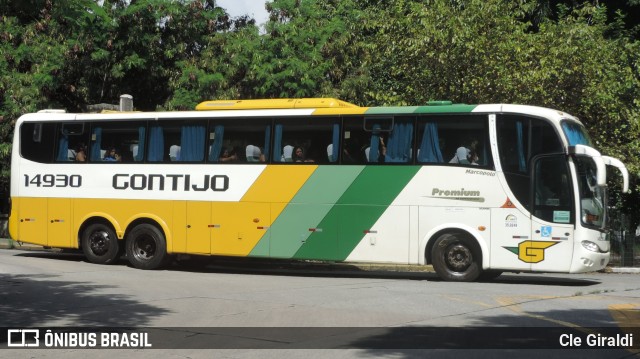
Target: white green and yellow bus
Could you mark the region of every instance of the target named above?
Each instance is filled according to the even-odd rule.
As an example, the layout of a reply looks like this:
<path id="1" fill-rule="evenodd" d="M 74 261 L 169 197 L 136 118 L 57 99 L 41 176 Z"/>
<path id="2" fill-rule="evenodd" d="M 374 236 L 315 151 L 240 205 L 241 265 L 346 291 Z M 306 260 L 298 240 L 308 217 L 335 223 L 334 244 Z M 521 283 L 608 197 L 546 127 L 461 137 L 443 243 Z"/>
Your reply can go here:
<path id="1" fill-rule="evenodd" d="M 57 248 L 81 248 L 89 261 L 109 265 L 125 253 L 130 264 L 138 268 L 153 269 L 164 265 L 176 254 L 208 255 L 360 263 L 431 264 L 441 278 L 460 282 L 493 277 L 504 271 L 578 273 L 603 269 L 609 261 L 610 245 L 607 233 L 607 165 L 622 173 L 624 192 L 628 186 L 628 173 L 622 162 L 598 153 L 581 122 L 567 113 L 544 108 L 510 104 L 472 105 L 433 102 L 423 106 L 391 107 L 361 107 L 334 99 L 296 99 L 205 101 L 192 112 L 122 112 L 89 114 L 47 110 L 23 116 L 17 121 L 12 151 L 10 233 L 14 240 Z"/>

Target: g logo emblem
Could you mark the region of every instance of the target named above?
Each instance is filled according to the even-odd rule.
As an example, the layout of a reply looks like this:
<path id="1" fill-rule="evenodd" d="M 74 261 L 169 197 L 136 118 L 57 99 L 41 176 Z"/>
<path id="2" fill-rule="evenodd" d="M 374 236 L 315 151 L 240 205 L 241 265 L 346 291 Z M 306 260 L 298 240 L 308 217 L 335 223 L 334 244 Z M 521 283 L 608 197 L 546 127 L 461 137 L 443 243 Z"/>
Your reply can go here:
<path id="1" fill-rule="evenodd" d="M 526 263 L 537 263 L 542 262 L 545 258 L 545 250 L 550 247 L 554 245 L 558 244 L 558 242 L 541 241 L 524 241 L 519 243 L 518 247 L 503 247 L 506 249 L 518 255 L 518 258 L 522 261 Z"/>

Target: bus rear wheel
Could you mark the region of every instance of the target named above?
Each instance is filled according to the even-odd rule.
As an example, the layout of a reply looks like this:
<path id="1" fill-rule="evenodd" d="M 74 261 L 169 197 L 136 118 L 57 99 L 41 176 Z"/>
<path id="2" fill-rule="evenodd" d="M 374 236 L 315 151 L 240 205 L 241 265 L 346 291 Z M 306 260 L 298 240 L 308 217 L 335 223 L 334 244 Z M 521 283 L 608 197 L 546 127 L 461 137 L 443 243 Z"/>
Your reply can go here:
<path id="1" fill-rule="evenodd" d="M 126 241 L 126 252 L 129 262 L 136 268 L 149 270 L 159 268 L 165 265 L 169 257 L 166 251 L 166 240 L 164 234 L 154 225 L 144 223 L 134 227 L 128 235 Z"/>
<path id="2" fill-rule="evenodd" d="M 117 237 L 114 231 L 110 226 L 100 223 L 96 223 L 88 226 L 83 232 L 81 239 L 81 243 L 82 249 L 86 257 L 90 262 L 98 264 L 112 264 L 118 259 L 121 253 L 121 248 Z"/>
<path id="3" fill-rule="evenodd" d="M 451 281 L 474 281 L 479 277 L 481 270 L 479 250 L 473 241 L 460 234 L 448 233 L 437 238 L 432 248 L 432 264 L 438 276 L 444 280 Z"/>

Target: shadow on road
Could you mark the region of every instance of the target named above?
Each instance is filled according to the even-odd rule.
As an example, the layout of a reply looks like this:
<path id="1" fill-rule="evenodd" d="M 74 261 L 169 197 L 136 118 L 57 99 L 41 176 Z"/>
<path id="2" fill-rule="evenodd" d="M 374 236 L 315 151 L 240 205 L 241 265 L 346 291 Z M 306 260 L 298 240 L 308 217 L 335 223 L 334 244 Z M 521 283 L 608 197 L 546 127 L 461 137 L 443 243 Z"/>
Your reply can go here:
<path id="1" fill-rule="evenodd" d="M 14 275 L 5 273 L 0 275 L 0 308 L 2 327 L 32 327 L 46 325 L 63 320 L 73 323 L 77 326 L 95 326 L 136 327 L 148 325 L 154 317 L 166 314 L 166 310 L 132 300 L 127 295 L 110 293 L 105 294 L 103 290 L 111 287 L 95 283 L 87 283 L 69 282 L 56 280 L 57 275 Z M 66 256 L 55 256 L 56 259 L 69 258 Z"/>
<path id="2" fill-rule="evenodd" d="M 395 266 L 391 265 L 383 266 L 359 265 L 344 263 L 331 263 L 315 261 L 298 261 L 256 258 L 244 258 L 209 256 L 189 256 L 181 260 L 176 260 L 169 266 L 169 270 L 200 273 L 223 273 L 285 276 L 363 278 L 396 279 L 423 281 L 442 281 L 433 271 L 418 266 Z M 562 277 L 551 274 L 531 274 L 523 275 L 512 273 L 505 273 L 491 282 L 495 284 L 514 285 L 532 285 L 574 287 L 587 287 L 602 283 L 597 279 L 573 278 Z M 54 260 L 77 261 L 87 262 L 81 252 L 66 251 L 68 252 L 24 252 L 15 255 L 19 256 L 45 258 Z M 124 256 L 115 265 L 129 265 Z"/>

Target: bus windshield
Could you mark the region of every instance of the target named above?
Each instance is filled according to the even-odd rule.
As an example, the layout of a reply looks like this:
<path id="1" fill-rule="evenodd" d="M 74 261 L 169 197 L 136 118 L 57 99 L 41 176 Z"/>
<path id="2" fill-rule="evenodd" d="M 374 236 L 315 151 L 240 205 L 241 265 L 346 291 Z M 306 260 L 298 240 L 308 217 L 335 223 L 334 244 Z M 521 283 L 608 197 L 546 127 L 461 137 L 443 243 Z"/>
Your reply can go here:
<path id="1" fill-rule="evenodd" d="M 562 122 L 562 128 L 570 146 L 581 145 L 585 145 L 593 148 L 593 143 L 586 130 L 584 126 L 576 122 L 566 120 Z"/>
<path id="2" fill-rule="evenodd" d="M 594 162 L 591 158 L 580 156 L 575 156 L 576 162 L 581 210 L 581 220 L 583 225 L 593 227 L 602 228 L 606 222 L 605 219 L 606 214 L 604 205 L 606 198 L 606 188 L 601 186 L 597 186 L 596 175 L 597 170 Z"/>

